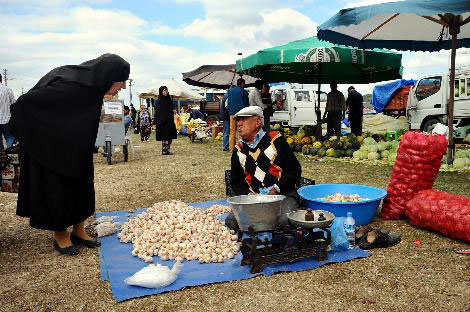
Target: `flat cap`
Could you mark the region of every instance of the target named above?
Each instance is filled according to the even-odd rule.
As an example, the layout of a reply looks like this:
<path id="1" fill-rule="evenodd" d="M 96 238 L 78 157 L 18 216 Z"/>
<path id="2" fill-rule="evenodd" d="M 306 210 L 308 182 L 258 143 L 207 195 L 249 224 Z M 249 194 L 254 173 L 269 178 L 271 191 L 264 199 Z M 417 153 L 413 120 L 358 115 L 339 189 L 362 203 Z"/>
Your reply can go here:
<path id="1" fill-rule="evenodd" d="M 242 109 L 233 116 L 236 117 L 242 117 L 257 116 L 263 118 L 263 110 L 258 106 L 249 106 Z"/>

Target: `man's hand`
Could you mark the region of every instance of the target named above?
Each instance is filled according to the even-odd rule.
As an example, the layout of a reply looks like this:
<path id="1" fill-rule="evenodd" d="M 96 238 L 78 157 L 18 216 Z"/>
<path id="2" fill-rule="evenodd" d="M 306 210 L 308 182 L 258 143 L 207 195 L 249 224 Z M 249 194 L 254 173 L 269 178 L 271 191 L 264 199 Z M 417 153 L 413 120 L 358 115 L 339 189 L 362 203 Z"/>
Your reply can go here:
<path id="1" fill-rule="evenodd" d="M 277 195 L 277 189 L 276 191 L 275 187 L 272 187 L 268 193 L 268 195 Z"/>

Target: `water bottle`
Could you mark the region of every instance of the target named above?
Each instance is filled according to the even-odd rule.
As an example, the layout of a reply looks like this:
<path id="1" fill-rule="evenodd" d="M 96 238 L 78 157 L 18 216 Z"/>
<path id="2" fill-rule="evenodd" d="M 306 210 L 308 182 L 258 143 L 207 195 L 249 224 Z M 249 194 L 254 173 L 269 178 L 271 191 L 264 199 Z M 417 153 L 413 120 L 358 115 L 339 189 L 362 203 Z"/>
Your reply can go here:
<path id="1" fill-rule="evenodd" d="M 344 223 L 344 227 L 348 241 L 349 245 L 349 249 L 351 249 L 355 248 L 355 221 L 353 217 L 351 212 L 347 212 L 347 218 L 346 218 Z"/>

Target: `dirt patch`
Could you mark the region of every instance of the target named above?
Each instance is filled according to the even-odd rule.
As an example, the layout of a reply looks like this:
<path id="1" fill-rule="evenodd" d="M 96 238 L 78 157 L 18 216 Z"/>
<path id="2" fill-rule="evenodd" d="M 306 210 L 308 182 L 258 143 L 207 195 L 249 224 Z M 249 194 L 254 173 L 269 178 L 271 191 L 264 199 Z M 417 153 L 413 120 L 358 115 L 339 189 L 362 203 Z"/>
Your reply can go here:
<path id="1" fill-rule="evenodd" d="M 315 309 L 329 311 L 469 311 L 470 301 L 470 258 L 456 254 L 452 251 L 470 246 L 427 231 L 416 229 L 404 221 L 384 221 L 376 219 L 374 223 L 402 235 L 402 243 L 392 248 L 372 251 L 374 256 L 365 259 L 325 266 L 311 271 L 277 274 L 271 277 L 260 277 L 249 280 L 195 287 L 175 292 L 135 299 L 118 304 L 113 300 L 109 283 L 100 281 L 98 251 L 93 249 L 82 249 L 78 257 L 60 256 L 52 249 L 52 233 L 32 229 L 28 224 L 28 220 L 15 216 L 16 194 L 0 193 L 0 274 L 2 281 L 0 288 L 0 311 L 258 311 L 301 311 Z M 114 154 L 112 166 L 105 165 L 105 157 L 95 154 L 96 211 L 107 211 L 146 207 L 155 202 L 171 199 L 177 199 L 191 202 L 225 198 L 224 171 L 230 167 L 230 155 L 222 151 L 220 142 L 190 144 L 187 138 L 181 136 L 172 146 L 173 156 L 161 156 L 161 144 L 154 141 L 142 143 L 134 136 L 136 156 L 128 162 L 123 162 L 122 154 Z M 314 161 L 310 158 L 299 156 L 305 177 L 315 179 L 317 183 L 356 183 L 387 187 L 392 167 L 383 165 L 361 165 L 335 161 Z M 452 173 L 439 173 L 436 186 L 439 190 L 470 195 L 470 174 Z"/>

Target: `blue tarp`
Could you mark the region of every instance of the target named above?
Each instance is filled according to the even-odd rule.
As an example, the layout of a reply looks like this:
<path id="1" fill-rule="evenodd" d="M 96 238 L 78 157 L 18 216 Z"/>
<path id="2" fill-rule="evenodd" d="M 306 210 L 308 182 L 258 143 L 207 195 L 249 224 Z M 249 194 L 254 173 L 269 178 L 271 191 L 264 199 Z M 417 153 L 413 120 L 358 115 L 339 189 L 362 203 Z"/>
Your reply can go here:
<path id="1" fill-rule="evenodd" d="M 373 106 L 377 113 L 381 113 L 385 107 L 391 99 L 397 90 L 405 86 L 415 85 L 416 81 L 414 80 L 406 80 L 402 79 L 385 84 L 375 86 L 373 90 L 371 101 L 372 106 Z"/>
<path id="2" fill-rule="evenodd" d="M 290 263 L 266 266 L 262 272 L 258 274 L 251 274 L 249 267 L 240 265 L 241 259 L 241 252 L 232 259 L 221 263 L 201 264 L 197 261 L 184 261 L 182 270 L 174 284 L 158 289 L 152 289 L 130 286 L 124 283 L 124 279 L 148 265 L 144 261 L 131 255 L 132 243 L 125 244 L 119 242 L 116 234 L 98 239 L 102 244 L 99 251 L 101 281 L 110 281 L 113 298 L 119 302 L 132 298 L 178 290 L 187 287 L 222 282 L 239 280 L 252 278 L 260 274 L 269 276 L 277 272 L 297 272 L 315 268 L 330 263 L 342 262 L 371 256 L 371 254 L 358 248 L 344 251 L 329 251 L 327 261 L 318 261 L 311 259 L 306 259 Z M 115 216 L 115 221 L 122 223 L 146 210 L 138 209 L 133 214 L 127 211 L 97 212 L 95 216 Z M 215 204 L 229 205 L 225 200 L 219 200 L 190 204 L 194 207 L 207 208 Z M 156 256 L 152 258 L 155 264 L 160 263 L 172 268 L 174 261 L 162 261 Z"/>

